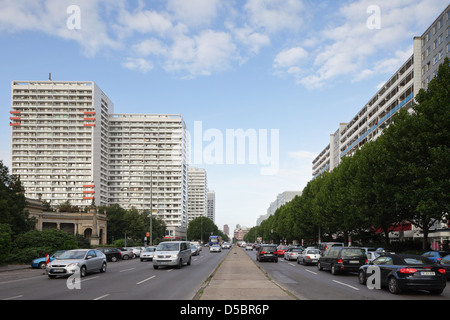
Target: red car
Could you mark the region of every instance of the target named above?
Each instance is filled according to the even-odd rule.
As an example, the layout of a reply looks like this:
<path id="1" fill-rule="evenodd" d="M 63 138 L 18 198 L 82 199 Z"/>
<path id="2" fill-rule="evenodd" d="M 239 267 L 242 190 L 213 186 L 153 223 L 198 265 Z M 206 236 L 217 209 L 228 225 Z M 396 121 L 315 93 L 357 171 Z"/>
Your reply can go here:
<path id="1" fill-rule="evenodd" d="M 277 254 L 279 256 L 285 257 L 284 256 L 285 252 L 290 248 L 288 246 L 280 245 L 279 247 L 278 245 Z"/>

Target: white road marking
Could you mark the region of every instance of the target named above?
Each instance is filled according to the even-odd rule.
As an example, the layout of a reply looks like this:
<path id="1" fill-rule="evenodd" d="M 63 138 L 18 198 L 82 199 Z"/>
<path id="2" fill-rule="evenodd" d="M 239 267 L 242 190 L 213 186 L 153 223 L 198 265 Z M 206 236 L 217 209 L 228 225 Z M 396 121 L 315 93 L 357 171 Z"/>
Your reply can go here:
<path id="1" fill-rule="evenodd" d="M 336 280 L 333 280 L 333 282 L 346 286 L 355 290 L 359 291 L 359 289 L 350 285 L 340 282 Z"/>
<path id="2" fill-rule="evenodd" d="M 317 275 L 318 273 L 312 271 L 307 269 L 304 269 L 304 270 L 313 274 Z"/>
<path id="3" fill-rule="evenodd" d="M 118 272 L 125 272 L 130 271 L 135 269 L 137 268 L 132 268 L 128 269 L 125 269 Z"/>
<path id="4" fill-rule="evenodd" d="M 135 284 L 139 285 L 156 277 L 157 276 L 153 276 L 149 278 L 148 278 L 137 283 Z"/>
<path id="5" fill-rule="evenodd" d="M 23 295 L 19 295 L 17 296 L 11 297 L 3 299 L 2 300 L 6 301 L 7 300 L 11 300 L 23 297 Z"/>
<path id="6" fill-rule="evenodd" d="M 105 294 L 105 295 L 98 297 L 92 300 L 99 300 L 108 296 L 109 296 L 109 294 Z"/>

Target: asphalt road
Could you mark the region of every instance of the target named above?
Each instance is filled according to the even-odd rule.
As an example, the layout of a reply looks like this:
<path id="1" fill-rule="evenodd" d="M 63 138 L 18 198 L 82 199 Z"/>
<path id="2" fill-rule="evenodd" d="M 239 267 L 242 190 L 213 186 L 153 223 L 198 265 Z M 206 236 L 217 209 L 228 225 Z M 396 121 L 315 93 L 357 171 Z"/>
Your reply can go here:
<path id="1" fill-rule="evenodd" d="M 0 300 L 192 300 L 206 279 L 210 276 L 227 254 L 228 250 L 218 253 L 210 253 L 206 247 L 199 256 L 193 256 L 191 266 L 184 265 L 181 269 L 169 267 L 154 269 L 152 262 L 142 262 L 138 259 L 108 263 L 107 273 L 92 273 L 81 279 L 80 289 L 68 289 L 66 278 L 49 279 L 43 270 L 27 269 L 0 273 Z"/>
<path id="2" fill-rule="evenodd" d="M 442 300 L 450 300 L 450 282 L 448 282 L 445 291 L 440 295 L 432 295 L 424 291 L 411 291 L 396 295 L 389 293 L 387 289 L 375 290 L 370 290 L 365 286 L 359 284 L 356 273 L 341 274 L 334 276 L 328 270 L 319 271 L 316 266 L 306 266 L 300 265 L 295 261 L 288 261 L 280 257 L 278 263 L 270 262 L 256 262 L 256 251 L 246 251 L 247 253 L 268 276 L 294 295 L 303 300 Z"/>

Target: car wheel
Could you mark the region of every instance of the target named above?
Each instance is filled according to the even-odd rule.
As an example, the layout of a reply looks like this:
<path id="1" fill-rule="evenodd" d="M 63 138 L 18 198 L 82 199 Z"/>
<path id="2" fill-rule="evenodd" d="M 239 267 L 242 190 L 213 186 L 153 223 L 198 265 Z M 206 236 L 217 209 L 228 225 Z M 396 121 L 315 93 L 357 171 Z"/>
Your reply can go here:
<path id="1" fill-rule="evenodd" d="M 333 275 L 337 275 L 339 273 L 334 264 L 331 266 L 331 274 Z"/>
<path id="2" fill-rule="evenodd" d="M 361 285 L 365 285 L 366 283 L 366 276 L 364 271 L 362 270 L 360 270 L 358 276 L 358 280 Z"/>
<path id="3" fill-rule="evenodd" d="M 82 266 L 80 270 L 80 275 L 81 277 L 85 277 L 87 273 L 87 271 L 86 266 Z"/>
<path id="4" fill-rule="evenodd" d="M 444 289 L 438 289 L 436 290 L 430 290 L 430 294 L 437 295 L 439 295 L 443 293 Z"/>
<path id="5" fill-rule="evenodd" d="M 188 266 L 192 265 L 191 264 L 191 257 L 189 257 L 189 261 L 187 263 Z"/>
<path id="6" fill-rule="evenodd" d="M 323 268 L 320 263 L 319 261 L 317 265 L 319 271 L 322 271 L 323 269 Z"/>
<path id="7" fill-rule="evenodd" d="M 114 257 L 111 257 L 111 262 L 116 262 L 118 260 L 116 256 L 112 256 Z"/>
<path id="8" fill-rule="evenodd" d="M 46 267 L 46 262 L 41 262 L 38 264 L 38 268 L 41 269 L 45 269 Z"/>
<path id="9" fill-rule="evenodd" d="M 124 255 L 123 258 L 123 260 L 128 260 L 129 258 L 129 256 L 128 255 Z"/>
<path id="10" fill-rule="evenodd" d="M 176 265 L 177 269 L 181 269 L 182 265 L 182 260 L 180 259 L 177 266 Z"/>
<path id="11" fill-rule="evenodd" d="M 397 280 L 396 281 L 395 277 L 390 277 L 388 281 L 388 290 L 393 294 L 397 294 L 401 293 L 401 289 L 399 288 Z"/>
<path id="12" fill-rule="evenodd" d="M 158 267 L 157 265 L 153 265 L 153 267 L 155 270 L 159 268 Z"/>
<path id="13" fill-rule="evenodd" d="M 102 273 L 106 272 L 107 268 L 107 266 L 106 262 L 103 262 L 102 266 L 100 270 L 101 274 Z"/>

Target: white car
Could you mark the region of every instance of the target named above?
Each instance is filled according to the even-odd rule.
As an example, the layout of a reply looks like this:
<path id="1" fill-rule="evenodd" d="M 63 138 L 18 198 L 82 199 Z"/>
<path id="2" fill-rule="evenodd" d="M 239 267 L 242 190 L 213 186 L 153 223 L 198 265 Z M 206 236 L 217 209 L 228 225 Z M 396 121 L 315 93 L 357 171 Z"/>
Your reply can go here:
<path id="1" fill-rule="evenodd" d="M 319 260 L 320 256 L 321 257 L 319 249 L 305 249 L 297 258 L 297 263 L 306 265 L 309 264 L 317 264 Z"/>
<path id="2" fill-rule="evenodd" d="M 231 244 L 229 243 L 223 243 L 222 248 L 225 249 L 230 249 L 231 248 Z"/>
<path id="3" fill-rule="evenodd" d="M 246 244 L 245 250 L 253 250 L 253 244 L 247 243 L 249 244 Z"/>
<path id="4" fill-rule="evenodd" d="M 222 250 L 220 245 L 216 244 L 212 245 L 210 248 L 210 252 L 221 252 Z"/>
<path id="5" fill-rule="evenodd" d="M 146 261 L 152 261 L 153 259 L 154 253 L 156 249 L 156 247 L 152 246 L 150 247 L 148 247 L 141 251 L 140 256 L 140 260 L 141 262 Z"/>

